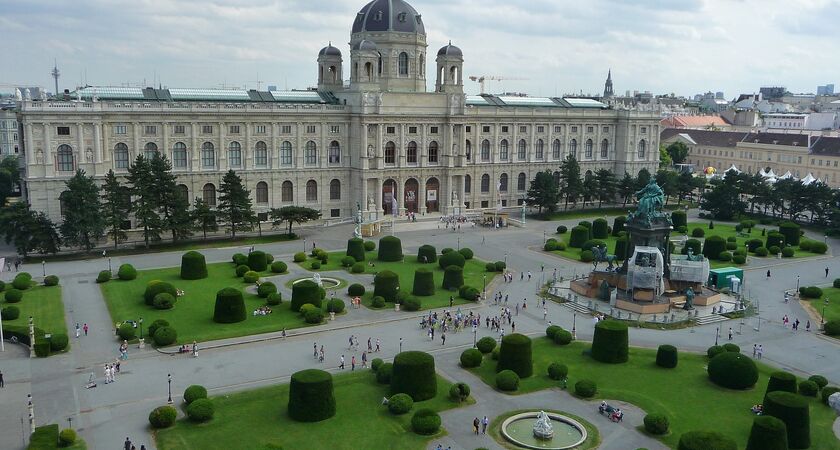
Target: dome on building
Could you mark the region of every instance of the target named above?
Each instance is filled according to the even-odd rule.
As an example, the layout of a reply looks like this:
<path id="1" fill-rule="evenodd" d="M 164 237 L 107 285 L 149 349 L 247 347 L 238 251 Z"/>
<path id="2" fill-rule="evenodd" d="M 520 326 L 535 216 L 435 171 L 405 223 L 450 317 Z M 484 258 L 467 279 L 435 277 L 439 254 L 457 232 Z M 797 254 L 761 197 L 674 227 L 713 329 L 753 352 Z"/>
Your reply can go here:
<path id="1" fill-rule="evenodd" d="M 437 54 L 439 56 L 452 56 L 463 57 L 462 51 L 459 47 L 452 45 L 450 40 L 450 43 L 439 50 Z"/>
<path id="2" fill-rule="evenodd" d="M 352 33 L 369 32 L 385 32 L 389 31 L 425 34 L 424 25 L 420 15 L 413 7 L 403 0 L 373 0 L 362 8 L 357 15 L 352 26 Z"/>
<path id="3" fill-rule="evenodd" d="M 375 43 L 371 41 L 363 39 L 355 44 L 352 48 L 352 50 L 373 51 L 377 51 L 377 47 Z"/>
<path id="4" fill-rule="evenodd" d="M 336 56 L 340 57 L 342 56 L 341 51 L 337 48 L 331 45 L 331 42 L 329 45 L 321 49 L 319 53 L 319 56 Z"/>

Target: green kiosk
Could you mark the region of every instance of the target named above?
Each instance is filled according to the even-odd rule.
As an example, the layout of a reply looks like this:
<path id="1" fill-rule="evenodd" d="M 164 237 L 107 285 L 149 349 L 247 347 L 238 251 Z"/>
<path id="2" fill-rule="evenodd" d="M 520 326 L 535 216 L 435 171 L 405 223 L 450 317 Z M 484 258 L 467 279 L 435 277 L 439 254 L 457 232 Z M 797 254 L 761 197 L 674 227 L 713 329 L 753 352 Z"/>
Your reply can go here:
<path id="1" fill-rule="evenodd" d="M 714 287 L 719 289 L 723 288 L 727 288 L 737 293 L 743 281 L 743 269 L 735 267 L 726 267 L 710 270 L 707 286 Z"/>

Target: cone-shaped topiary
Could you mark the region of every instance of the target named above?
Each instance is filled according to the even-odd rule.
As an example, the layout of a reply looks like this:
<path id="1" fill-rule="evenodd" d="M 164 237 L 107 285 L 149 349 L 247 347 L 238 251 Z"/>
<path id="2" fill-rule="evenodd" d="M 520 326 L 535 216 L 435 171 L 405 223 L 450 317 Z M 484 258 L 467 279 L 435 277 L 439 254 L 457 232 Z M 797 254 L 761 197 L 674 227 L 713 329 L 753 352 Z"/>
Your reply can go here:
<path id="1" fill-rule="evenodd" d="M 625 216 L 617 216 L 614 220 L 612 231 L 612 235 L 618 237 L 619 233 L 625 230 L 625 226 L 626 218 Z"/>
<path id="2" fill-rule="evenodd" d="M 522 334 L 516 333 L 504 336 L 501 343 L 496 371 L 511 370 L 515 372 L 520 378 L 526 378 L 531 376 L 533 372 L 532 353 L 532 343 L 530 338 Z"/>
<path id="3" fill-rule="evenodd" d="M 417 261 L 421 263 L 432 263 L 437 261 L 437 252 L 434 246 L 428 244 L 420 246 L 418 250 Z"/>
<path id="4" fill-rule="evenodd" d="M 751 430 L 747 445 L 746 450 L 788 450 L 788 443 L 787 432 L 785 423 L 775 417 L 766 415 L 755 417 Z"/>
<path id="5" fill-rule="evenodd" d="M 318 422 L 334 416 L 336 412 L 336 403 L 333 390 L 333 382 L 331 374 L 325 371 L 316 369 L 308 369 L 294 373 L 291 378 L 289 388 L 288 413 L 293 420 L 304 422 Z"/>
<path id="6" fill-rule="evenodd" d="M 591 355 L 597 361 L 608 363 L 622 363 L 628 360 L 629 345 L 628 336 L 628 329 L 626 324 L 622 322 L 613 320 L 603 320 L 596 323 L 593 339 Z"/>
<path id="7" fill-rule="evenodd" d="M 214 313 L 214 321 L 218 323 L 234 323 L 246 320 L 246 312 L 242 292 L 237 289 L 228 287 L 217 292 Z"/>
<path id="8" fill-rule="evenodd" d="M 713 431 L 690 431 L 680 436 L 677 450 L 737 450 L 737 445 L 734 440 L 720 433 Z"/>
<path id="9" fill-rule="evenodd" d="M 365 261 L 365 256 L 364 241 L 359 238 L 352 238 L 348 240 L 347 246 L 346 255 L 347 256 L 353 257 L 355 261 Z"/>
<path id="10" fill-rule="evenodd" d="M 312 304 L 319 308 L 321 307 L 322 299 L 319 286 L 314 281 L 308 280 L 303 280 L 292 285 L 292 296 L 290 309 L 295 312 L 299 312 L 301 307 L 305 304 Z"/>
<path id="11" fill-rule="evenodd" d="M 726 243 L 725 239 L 720 236 L 715 235 L 706 238 L 703 246 L 703 254 L 706 258 L 713 259 L 717 259 L 722 252 L 725 251 Z"/>
<path id="12" fill-rule="evenodd" d="M 453 265 L 446 268 L 444 274 L 442 285 L 443 289 L 455 290 L 459 288 L 464 285 L 463 268 Z"/>
<path id="13" fill-rule="evenodd" d="M 401 246 L 401 242 L 399 238 L 392 236 L 386 236 L 379 240 L 378 260 L 388 262 L 401 261 L 403 257 L 403 254 Z"/>
<path id="14" fill-rule="evenodd" d="M 608 222 L 602 218 L 598 218 L 593 221 L 592 232 L 592 237 L 595 239 L 606 239 L 608 235 Z"/>
<path id="15" fill-rule="evenodd" d="M 785 238 L 785 243 L 789 245 L 794 246 L 799 245 L 800 241 L 800 227 L 798 224 L 791 222 L 784 222 L 779 225 L 779 231 Z"/>
<path id="16" fill-rule="evenodd" d="M 569 247 L 577 248 L 581 248 L 586 241 L 589 240 L 589 234 L 590 230 L 583 226 L 578 225 L 572 228 L 570 237 L 568 243 Z"/>
<path id="17" fill-rule="evenodd" d="M 809 403 L 806 398 L 784 391 L 775 391 L 766 395 L 763 407 L 763 415 L 775 417 L 785 423 L 788 441 L 788 445 L 790 449 L 806 449 L 811 446 L 810 429 Z"/>
<path id="18" fill-rule="evenodd" d="M 774 371 L 770 376 L 765 396 L 771 392 L 778 391 L 783 391 L 793 393 L 797 393 L 797 381 L 795 375 L 785 371 Z"/>
<path id="19" fill-rule="evenodd" d="M 248 256 L 248 264 L 250 270 L 258 272 L 263 272 L 267 269 L 268 265 L 266 254 L 262 251 L 257 250 L 249 253 Z"/>
<path id="20" fill-rule="evenodd" d="M 626 238 L 620 238 L 615 241 L 614 253 L 617 260 L 623 260 L 627 259 L 627 253 L 629 242 Z"/>
<path id="21" fill-rule="evenodd" d="M 660 345 L 657 352 L 656 359 L 656 365 L 665 368 L 676 368 L 678 361 L 678 353 L 677 348 L 672 345 Z"/>
<path id="22" fill-rule="evenodd" d="M 708 366 L 708 374 L 711 381 L 720 386 L 732 389 L 746 389 L 754 386 L 758 378 L 758 371 L 756 366 L 752 359 L 740 353 L 724 351 L 710 359 Z"/>
<path id="23" fill-rule="evenodd" d="M 435 290 L 433 274 L 434 273 L 424 268 L 419 268 L 415 270 L 412 294 L 418 296 L 429 296 L 434 294 Z"/>
<path id="24" fill-rule="evenodd" d="M 182 279 L 189 280 L 193 280 L 202 279 L 207 277 L 207 269 L 204 255 L 195 251 L 189 251 L 182 256 L 180 275 Z"/>
<path id="25" fill-rule="evenodd" d="M 674 229 L 676 229 L 681 226 L 687 226 L 687 214 L 683 211 L 673 211 L 671 214 L 671 218 Z"/>
<path id="26" fill-rule="evenodd" d="M 465 265 L 466 261 L 463 255 L 458 252 L 453 251 L 447 253 L 443 255 L 438 259 L 438 263 L 441 268 L 445 270 L 448 267 L 454 265 L 463 268 Z"/>
<path id="27" fill-rule="evenodd" d="M 432 398 L 437 394 L 437 383 L 434 358 L 428 353 L 417 351 L 407 351 L 398 354 L 394 359 L 391 377 L 391 394 L 404 393 L 410 395 L 414 401 L 420 401 Z"/>
<path id="28" fill-rule="evenodd" d="M 400 286 L 400 281 L 397 274 L 388 270 L 384 270 L 378 273 L 377 273 L 374 279 L 374 296 L 381 296 L 388 302 L 394 302 Z"/>

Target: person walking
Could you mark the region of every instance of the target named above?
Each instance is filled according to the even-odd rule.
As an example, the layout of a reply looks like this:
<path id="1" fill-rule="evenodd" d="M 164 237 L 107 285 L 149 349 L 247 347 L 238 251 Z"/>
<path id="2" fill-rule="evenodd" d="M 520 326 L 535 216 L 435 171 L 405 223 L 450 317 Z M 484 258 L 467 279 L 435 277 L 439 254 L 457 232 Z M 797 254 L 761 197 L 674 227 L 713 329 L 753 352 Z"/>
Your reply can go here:
<path id="1" fill-rule="evenodd" d="M 124 450 L 131 450 L 132 444 L 128 436 L 126 439 L 124 443 Z"/>
<path id="2" fill-rule="evenodd" d="M 513 322 L 511 322 L 511 329 L 514 334 L 515 332 L 515 321 Z"/>
<path id="3" fill-rule="evenodd" d="M 351 371 L 355 371 L 356 359 L 354 354 L 351 358 Z"/>
<path id="4" fill-rule="evenodd" d="M 543 316 L 544 321 L 546 320 L 547 316 L 547 308 L 544 307 Z"/>
<path id="5" fill-rule="evenodd" d="M 449 301 L 449 305 L 451 309 L 453 306 L 454 301 L 454 297 L 452 296 L 450 296 Z"/>
<path id="6" fill-rule="evenodd" d="M 761 345 L 759 345 L 757 351 L 757 356 L 759 360 L 761 360 L 763 355 L 763 346 Z"/>
<path id="7" fill-rule="evenodd" d="M 806 323 L 806 332 L 810 332 L 810 326 L 811 328 L 810 320 L 807 320 Z"/>
<path id="8" fill-rule="evenodd" d="M 375 351 L 378 352 L 380 351 L 380 340 L 378 337 L 376 340 L 376 346 Z"/>
<path id="9" fill-rule="evenodd" d="M 341 354 L 340 361 L 339 369 L 342 369 L 342 371 L 345 367 L 345 356 Z"/>
<path id="10" fill-rule="evenodd" d="M 318 348 L 317 343 L 313 343 L 313 359 L 318 359 Z"/>
<path id="11" fill-rule="evenodd" d="M 87 336 L 88 336 L 88 334 L 89 328 L 87 323 L 84 323 L 83 327 L 84 335 Z"/>
<path id="12" fill-rule="evenodd" d="M 728 336 L 728 340 L 731 341 L 733 337 L 733 331 L 731 327 L 729 329 Z"/>
<path id="13" fill-rule="evenodd" d="M 478 417 L 475 417 L 473 421 L 473 430 L 475 435 L 479 435 L 479 431 L 480 421 Z"/>
<path id="14" fill-rule="evenodd" d="M 368 352 L 372 352 L 372 347 L 371 338 L 369 337 L 367 341 L 367 350 Z"/>
<path id="15" fill-rule="evenodd" d="M 829 274 L 829 267 L 825 267 L 825 277 L 827 278 Z"/>
<path id="16" fill-rule="evenodd" d="M 766 273 L 766 277 L 769 279 L 771 276 L 771 271 L 768 269 Z"/>
<path id="17" fill-rule="evenodd" d="M 362 363 L 362 368 L 367 368 L 367 352 L 363 352 L 361 357 Z"/>
<path id="18" fill-rule="evenodd" d="M 192 345 L 192 355 L 193 357 L 197 357 L 198 355 L 198 350 L 197 343 L 195 340 Z"/>
<path id="19" fill-rule="evenodd" d="M 79 339 L 81 332 L 81 328 L 79 324 L 80 323 L 76 323 L 75 328 L 75 338 Z"/>
<path id="20" fill-rule="evenodd" d="M 4 388 L 4 380 L 2 371 L 0 371 L 0 388 Z"/>
<path id="21" fill-rule="evenodd" d="M 489 420 L 487 416 L 485 415 L 482 420 L 482 434 L 486 434 L 487 428 L 489 424 Z"/>
<path id="22" fill-rule="evenodd" d="M 757 355 L 757 344 L 754 344 L 753 349 L 753 357 L 755 358 Z"/>
<path id="23" fill-rule="evenodd" d="M 532 274 L 530 270 L 527 273 L 528 277 L 528 281 L 530 281 L 532 276 Z"/>
<path id="24" fill-rule="evenodd" d="M 441 333 L 442 346 L 445 345 L 446 337 L 445 331 Z"/>

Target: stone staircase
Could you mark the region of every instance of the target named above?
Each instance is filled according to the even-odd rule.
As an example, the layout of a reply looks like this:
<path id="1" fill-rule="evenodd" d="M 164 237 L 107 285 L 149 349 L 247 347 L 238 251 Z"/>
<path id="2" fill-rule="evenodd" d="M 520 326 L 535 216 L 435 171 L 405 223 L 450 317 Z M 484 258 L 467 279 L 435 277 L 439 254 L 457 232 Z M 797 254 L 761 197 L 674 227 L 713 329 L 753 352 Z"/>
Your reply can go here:
<path id="1" fill-rule="evenodd" d="M 567 308 L 578 313 L 585 314 L 590 314 L 591 312 L 589 308 L 585 305 L 581 303 L 573 302 L 565 302 L 561 304 Z"/>
<path id="2" fill-rule="evenodd" d="M 699 326 L 722 322 L 729 320 L 727 317 L 720 314 L 709 314 L 711 315 L 698 316 L 695 320 L 696 324 Z"/>

